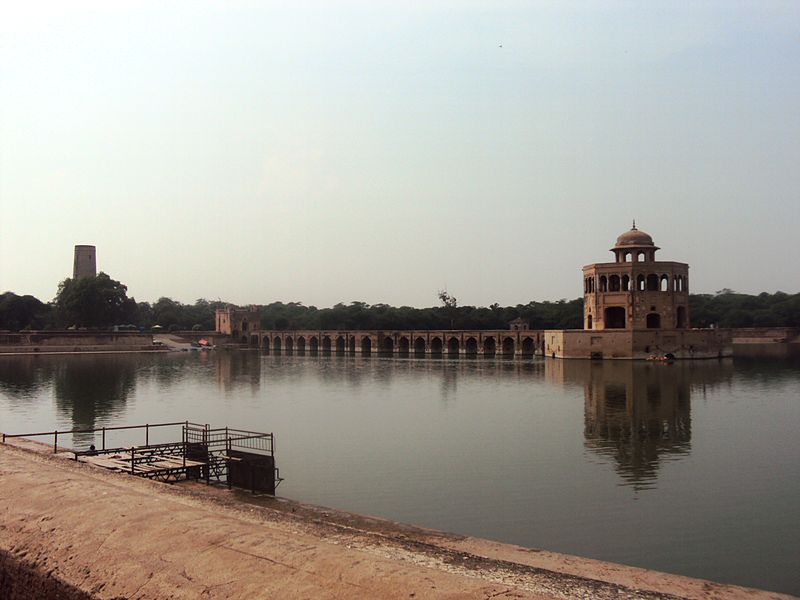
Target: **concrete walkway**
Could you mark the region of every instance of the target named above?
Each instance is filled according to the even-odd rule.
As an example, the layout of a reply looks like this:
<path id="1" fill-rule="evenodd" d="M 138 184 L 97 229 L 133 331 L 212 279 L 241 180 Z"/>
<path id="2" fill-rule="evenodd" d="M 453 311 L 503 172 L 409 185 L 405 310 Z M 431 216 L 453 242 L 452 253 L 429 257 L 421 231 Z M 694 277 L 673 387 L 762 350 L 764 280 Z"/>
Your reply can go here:
<path id="1" fill-rule="evenodd" d="M 13 445 L 0 445 L 0 585 L 2 598 L 128 598 L 132 599 L 193 598 L 278 599 L 387 598 L 540 598 L 653 598 L 745 598 L 756 600 L 785 596 L 687 578 L 437 532 L 271 498 L 257 498 L 199 484 L 168 485 L 117 474 L 46 453 L 41 445 L 21 440 Z"/>

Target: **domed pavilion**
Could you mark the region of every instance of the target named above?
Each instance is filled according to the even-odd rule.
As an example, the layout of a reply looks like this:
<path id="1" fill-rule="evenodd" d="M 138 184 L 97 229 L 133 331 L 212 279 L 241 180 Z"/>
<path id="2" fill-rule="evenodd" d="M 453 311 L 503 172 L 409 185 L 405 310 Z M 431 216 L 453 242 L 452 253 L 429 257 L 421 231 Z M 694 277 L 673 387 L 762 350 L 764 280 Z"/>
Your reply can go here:
<path id="1" fill-rule="evenodd" d="M 620 235 L 611 251 L 615 258 L 614 262 L 596 263 L 583 267 L 584 287 L 584 330 L 624 329 L 633 330 L 650 329 L 684 329 L 689 327 L 688 298 L 688 263 L 656 260 L 656 253 L 659 249 L 649 234 L 637 228 L 634 220 L 632 228 Z"/>

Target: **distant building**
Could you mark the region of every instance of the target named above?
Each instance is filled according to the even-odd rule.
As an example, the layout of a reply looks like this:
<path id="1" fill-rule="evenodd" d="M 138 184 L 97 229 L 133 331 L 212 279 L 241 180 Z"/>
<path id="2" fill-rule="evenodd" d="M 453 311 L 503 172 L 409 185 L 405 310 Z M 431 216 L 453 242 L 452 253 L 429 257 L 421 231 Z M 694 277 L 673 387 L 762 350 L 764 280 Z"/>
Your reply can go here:
<path id="1" fill-rule="evenodd" d="M 96 248 L 92 245 L 75 245 L 74 251 L 73 279 L 86 278 L 91 278 L 96 277 L 97 273 L 96 266 Z"/>
<path id="2" fill-rule="evenodd" d="M 251 306 L 248 308 L 239 308 L 229 305 L 224 308 L 216 310 L 216 331 L 223 334 L 232 336 L 234 340 L 248 343 L 250 334 L 254 332 L 260 331 L 260 313 L 257 307 Z"/>
<path id="3" fill-rule="evenodd" d="M 618 329 L 683 329 L 689 327 L 688 304 L 688 264 L 668 261 L 656 261 L 655 254 L 659 249 L 649 234 L 637 229 L 634 221 L 633 227 L 618 237 L 615 245 L 611 250 L 615 256 L 615 262 L 596 263 L 583 267 L 584 283 L 584 329 L 591 330 Z"/>
<path id="4" fill-rule="evenodd" d="M 529 322 L 521 318 L 516 318 L 509 323 L 510 330 L 515 331 L 525 331 L 529 330 Z"/>
<path id="5" fill-rule="evenodd" d="M 628 359 L 667 358 L 713 358 L 733 355 L 731 335 L 715 329 L 690 329 L 689 308 L 688 263 L 657 261 L 655 255 L 658 249 L 651 236 L 636 228 L 635 221 L 633 227 L 618 237 L 613 248 L 615 262 L 595 263 L 583 267 L 584 301 L 584 330 L 548 330 L 544 332 L 544 354 L 556 358 Z"/>

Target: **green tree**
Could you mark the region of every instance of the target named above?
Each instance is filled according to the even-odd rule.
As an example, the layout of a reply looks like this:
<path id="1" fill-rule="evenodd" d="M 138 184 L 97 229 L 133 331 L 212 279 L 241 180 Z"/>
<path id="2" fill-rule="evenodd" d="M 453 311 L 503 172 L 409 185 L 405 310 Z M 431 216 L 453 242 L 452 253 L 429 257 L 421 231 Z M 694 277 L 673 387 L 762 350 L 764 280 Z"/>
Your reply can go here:
<path id="1" fill-rule="evenodd" d="M 52 310 L 50 306 L 29 295 L 19 296 L 12 292 L 5 292 L 0 297 L 0 330 L 18 331 L 25 329 L 43 329 L 52 325 Z"/>
<path id="2" fill-rule="evenodd" d="M 137 306 L 135 300 L 127 297 L 127 287 L 118 281 L 112 279 L 106 274 L 102 272 L 95 277 L 88 277 L 76 279 L 66 279 L 59 284 L 58 292 L 54 302 L 58 320 L 62 326 L 95 327 L 105 327 L 117 324 L 126 324 L 136 319 Z"/>

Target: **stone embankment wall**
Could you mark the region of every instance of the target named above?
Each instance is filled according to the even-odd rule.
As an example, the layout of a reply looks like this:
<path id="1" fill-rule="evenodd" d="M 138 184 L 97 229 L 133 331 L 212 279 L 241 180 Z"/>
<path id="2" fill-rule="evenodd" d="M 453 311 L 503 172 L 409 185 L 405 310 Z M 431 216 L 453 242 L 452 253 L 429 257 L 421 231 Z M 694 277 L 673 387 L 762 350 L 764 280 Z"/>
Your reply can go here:
<path id="1" fill-rule="evenodd" d="M 79 352 L 128 351 L 139 351 L 154 350 L 152 335 L 148 333 L 130 332 L 53 331 L 32 331 L 16 333 L 0 333 L 0 353 Z"/>

